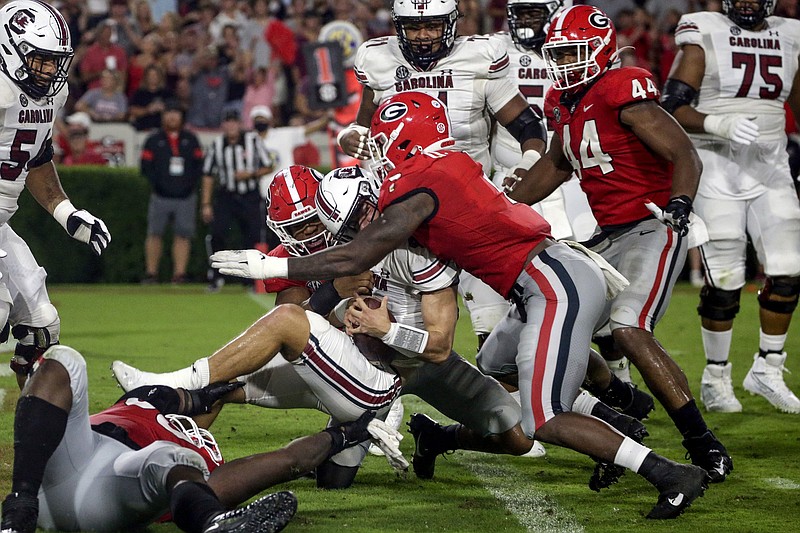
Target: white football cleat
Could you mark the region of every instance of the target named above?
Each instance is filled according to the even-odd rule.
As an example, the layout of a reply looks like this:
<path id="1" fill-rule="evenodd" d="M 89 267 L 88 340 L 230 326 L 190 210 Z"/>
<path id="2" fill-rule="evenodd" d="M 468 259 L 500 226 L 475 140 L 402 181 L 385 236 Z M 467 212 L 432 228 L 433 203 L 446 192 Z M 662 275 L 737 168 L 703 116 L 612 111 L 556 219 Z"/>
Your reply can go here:
<path id="1" fill-rule="evenodd" d="M 391 406 L 386 418 L 385 423 L 392 428 L 396 430 L 399 428 L 402 423 L 404 415 L 404 407 L 402 403 L 402 398 L 398 397 L 394 401 Z M 370 444 L 368 451 L 371 455 L 378 456 L 385 456 L 385 454 L 381 448 L 374 444 Z"/>
<path id="2" fill-rule="evenodd" d="M 539 441 L 534 440 L 532 448 L 527 452 L 520 457 L 537 458 L 542 457 L 546 455 L 546 450 Z"/>
<path id="3" fill-rule="evenodd" d="M 118 360 L 112 362 L 111 370 L 116 380 L 120 386 L 126 393 L 138 387 L 151 384 L 155 384 L 153 380 L 148 381 L 148 376 L 153 374 L 141 371 L 130 365 Z"/>
<path id="4" fill-rule="evenodd" d="M 796 414 L 800 413 L 800 400 L 786 385 L 783 378 L 783 372 L 788 371 L 783 365 L 788 355 L 784 352 L 780 354 L 770 353 L 763 357 L 756 353 L 754 359 L 754 363 L 744 379 L 743 385 L 745 389 L 752 394 L 762 396 L 778 409 L 783 412 Z"/>
<path id="5" fill-rule="evenodd" d="M 729 362 L 724 365 L 712 364 L 706 365 L 701 380 L 701 391 L 700 398 L 707 411 L 714 412 L 724 412 L 729 413 L 742 411 L 742 405 L 735 396 L 732 383 L 731 374 L 732 364 Z"/>

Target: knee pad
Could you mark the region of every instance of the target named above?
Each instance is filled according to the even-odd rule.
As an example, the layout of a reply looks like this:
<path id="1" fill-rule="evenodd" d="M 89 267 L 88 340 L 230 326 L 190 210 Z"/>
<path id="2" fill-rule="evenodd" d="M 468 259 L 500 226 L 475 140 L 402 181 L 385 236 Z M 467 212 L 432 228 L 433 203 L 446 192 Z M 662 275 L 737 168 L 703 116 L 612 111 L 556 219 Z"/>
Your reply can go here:
<path id="1" fill-rule="evenodd" d="M 10 328 L 11 335 L 18 341 L 14 353 L 11 363 L 11 368 L 19 375 L 31 375 L 34 365 L 49 347 L 58 344 L 60 331 L 60 319 L 54 306 L 47 304 L 32 314 L 34 325 L 27 325 L 19 324 Z"/>
<path id="2" fill-rule="evenodd" d="M 768 275 L 764 286 L 758 294 L 758 299 L 760 307 L 768 311 L 783 314 L 789 314 L 793 313 L 797 306 L 800 293 L 800 277 L 796 276 L 781 276 L 769 277 Z M 773 295 L 782 298 L 779 300 L 771 299 Z"/>
<path id="3" fill-rule="evenodd" d="M 740 308 L 739 302 L 740 298 L 741 288 L 733 290 L 725 290 L 719 289 L 706 285 L 701 289 L 700 296 L 700 303 L 697 309 L 699 315 L 704 318 L 717 321 L 724 321 L 733 320 L 737 314 Z"/>

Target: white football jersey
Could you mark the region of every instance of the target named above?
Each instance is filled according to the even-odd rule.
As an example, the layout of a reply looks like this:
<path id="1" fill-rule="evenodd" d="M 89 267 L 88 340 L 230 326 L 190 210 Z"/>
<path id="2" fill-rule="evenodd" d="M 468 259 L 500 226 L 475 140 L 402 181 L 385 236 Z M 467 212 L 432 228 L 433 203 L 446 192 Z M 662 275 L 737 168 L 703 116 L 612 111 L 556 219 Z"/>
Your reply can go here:
<path id="1" fill-rule="evenodd" d="M 373 295 L 379 298 L 389 296 L 388 307 L 397 322 L 420 328 L 425 328 L 421 310 L 421 294 L 427 292 L 434 292 L 453 285 L 457 281 L 459 271 L 453 263 L 442 261 L 426 248 L 408 244 L 390 253 L 372 269 L 374 276 L 374 284 Z"/>
<path id="2" fill-rule="evenodd" d="M 36 100 L 29 97 L 3 73 L 0 73 L 0 123 L 2 124 L 0 132 L 0 185 L 0 224 L 6 223 L 18 209 L 18 199 L 25 185 L 29 162 L 36 159 L 43 151 L 51 137 L 55 118 L 64 105 L 68 95 L 68 90 L 66 84 L 55 97 Z"/>
<path id="3" fill-rule="evenodd" d="M 500 32 L 494 35 L 507 46 L 510 63 L 509 75 L 532 108 L 540 117 L 544 117 L 544 105 L 545 95 L 552 84 L 548 77 L 544 60 L 535 53 L 518 47 L 513 43 L 511 35 L 507 32 Z M 516 165 L 521 157 L 521 151 L 519 143 L 504 127 L 498 124 L 495 135 L 492 140 L 491 152 L 494 167 L 510 168 Z M 551 131 L 548 136 L 552 135 Z"/>
<path id="4" fill-rule="evenodd" d="M 675 38 L 678 45 L 693 44 L 704 49 L 706 66 L 698 97 L 697 111 L 707 114 L 742 113 L 752 118 L 759 125 L 760 142 L 777 141 L 784 138 L 785 114 L 783 105 L 789 94 L 798 66 L 798 56 L 800 52 L 800 21 L 778 17 L 768 17 L 766 29 L 757 32 L 740 28 L 722 13 L 710 12 L 698 12 L 682 16 L 676 30 Z M 690 134 L 699 138 L 709 138 L 709 134 Z"/>
<path id="5" fill-rule="evenodd" d="M 441 99 L 447 107 L 457 148 L 464 151 L 481 164 L 487 174 L 491 171 L 489 149 L 490 113 L 496 112 L 509 102 L 519 91 L 508 74 L 509 60 L 505 44 L 494 36 L 457 37 L 451 52 L 427 71 L 419 71 L 404 58 L 395 36 L 372 39 L 362 44 L 357 51 L 354 70 L 359 82 L 373 90 L 376 104 L 397 93 L 414 90 L 421 91 Z"/>

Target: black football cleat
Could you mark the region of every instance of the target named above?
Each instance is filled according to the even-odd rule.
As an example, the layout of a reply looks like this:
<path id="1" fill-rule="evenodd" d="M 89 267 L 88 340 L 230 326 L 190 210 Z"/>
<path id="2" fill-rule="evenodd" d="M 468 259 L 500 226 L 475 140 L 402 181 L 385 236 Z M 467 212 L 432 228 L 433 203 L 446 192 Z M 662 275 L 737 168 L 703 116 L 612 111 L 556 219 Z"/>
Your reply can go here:
<path id="1" fill-rule="evenodd" d="M 37 497 L 22 493 L 10 493 L 2 503 L 2 519 L 0 522 L 0 530 L 3 533 L 35 533 L 38 518 L 39 504 Z"/>
<path id="2" fill-rule="evenodd" d="M 202 533 L 273 533 L 281 531 L 289 522 L 297 510 L 297 499 L 291 491 L 282 491 L 258 499 L 244 507 L 223 513 L 214 518 Z"/>
<path id="3" fill-rule="evenodd" d="M 699 437 L 694 437 L 683 440 L 682 444 L 687 450 L 686 458 L 691 460 L 692 464 L 703 468 L 708 474 L 711 483 L 722 483 L 734 468 L 732 459 L 723 445 L 710 430 Z"/>
<path id="4" fill-rule="evenodd" d="M 632 417 L 638 420 L 643 420 L 648 418 L 650 412 L 654 410 L 655 406 L 653 398 L 649 394 L 639 389 L 634 383 L 627 383 L 630 388 L 632 397 L 631 402 L 626 406 L 619 406 L 620 411 L 624 414 Z"/>
<path id="5" fill-rule="evenodd" d="M 668 460 L 668 468 L 663 477 L 654 484 L 660 493 L 658 501 L 645 518 L 652 519 L 673 519 L 679 517 L 698 497 L 702 497 L 708 485 L 708 476 L 705 470 L 696 466 L 676 463 Z"/>
<path id="6" fill-rule="evenodd" d="M 413 436 L 415 441 L 415 450 L 412 459 L 412 467 L 417 477 L 421 479 L 432 479 L 434 475 L 436 456 L 449 451 L 442 443 L 445 438 L 445 427 L 424 414 L 414 413 L 407 424 L 410 432 Z"/>
<path id="7" fill-rule="evenodd" d="M 618 482 L 620 478 L 627 471 L 624 467 L 603 461 L 596 460 L 595 468 L 589 482 L 589 489 L 599 493 L 602 489 L 607 488 Z"/>
<path id="8" fill-rule="evenodd" d="M 615 410 L 599 401 L 592 409 L 592 415 L 604 421 L 626 436 L 629 437 L 638 443 L 642 443 L 643 439 L 650 435 L 646 427 L 640 420 L 636 418 Z"/>

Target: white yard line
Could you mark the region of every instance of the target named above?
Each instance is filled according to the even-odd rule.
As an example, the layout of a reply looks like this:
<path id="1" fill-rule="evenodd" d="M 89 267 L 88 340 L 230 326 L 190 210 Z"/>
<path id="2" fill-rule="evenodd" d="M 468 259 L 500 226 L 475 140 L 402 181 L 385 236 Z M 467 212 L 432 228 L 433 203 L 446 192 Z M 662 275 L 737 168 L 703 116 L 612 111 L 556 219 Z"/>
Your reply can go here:
<path id="1" fill-rule="evenodd" d="M 778 477 L 771 478 L 765 478 L 764 480 L 767 484 L 771 485 L 776 488 L 780 489 L 789 490 L 796 490 L 800 489 L 800 483 L 798 483 L 789 479 Z"/>
<path id="2" fill-rule="evenodd" d="M 459 451 L 452 455 L 448 456 L 448 460 L 453 461 L 464 466 L 478 478 L 487 490 L 509 510 L 524 528 L 531 532 L 542 533 L 584 533 L 584 528 L 570 512 L 560 507 L 554 499 L 545 492 L 534 488 L 531 481 L 525 477 L 511 466 L 503 463 L 499 458 L 477 452 Z"/>

